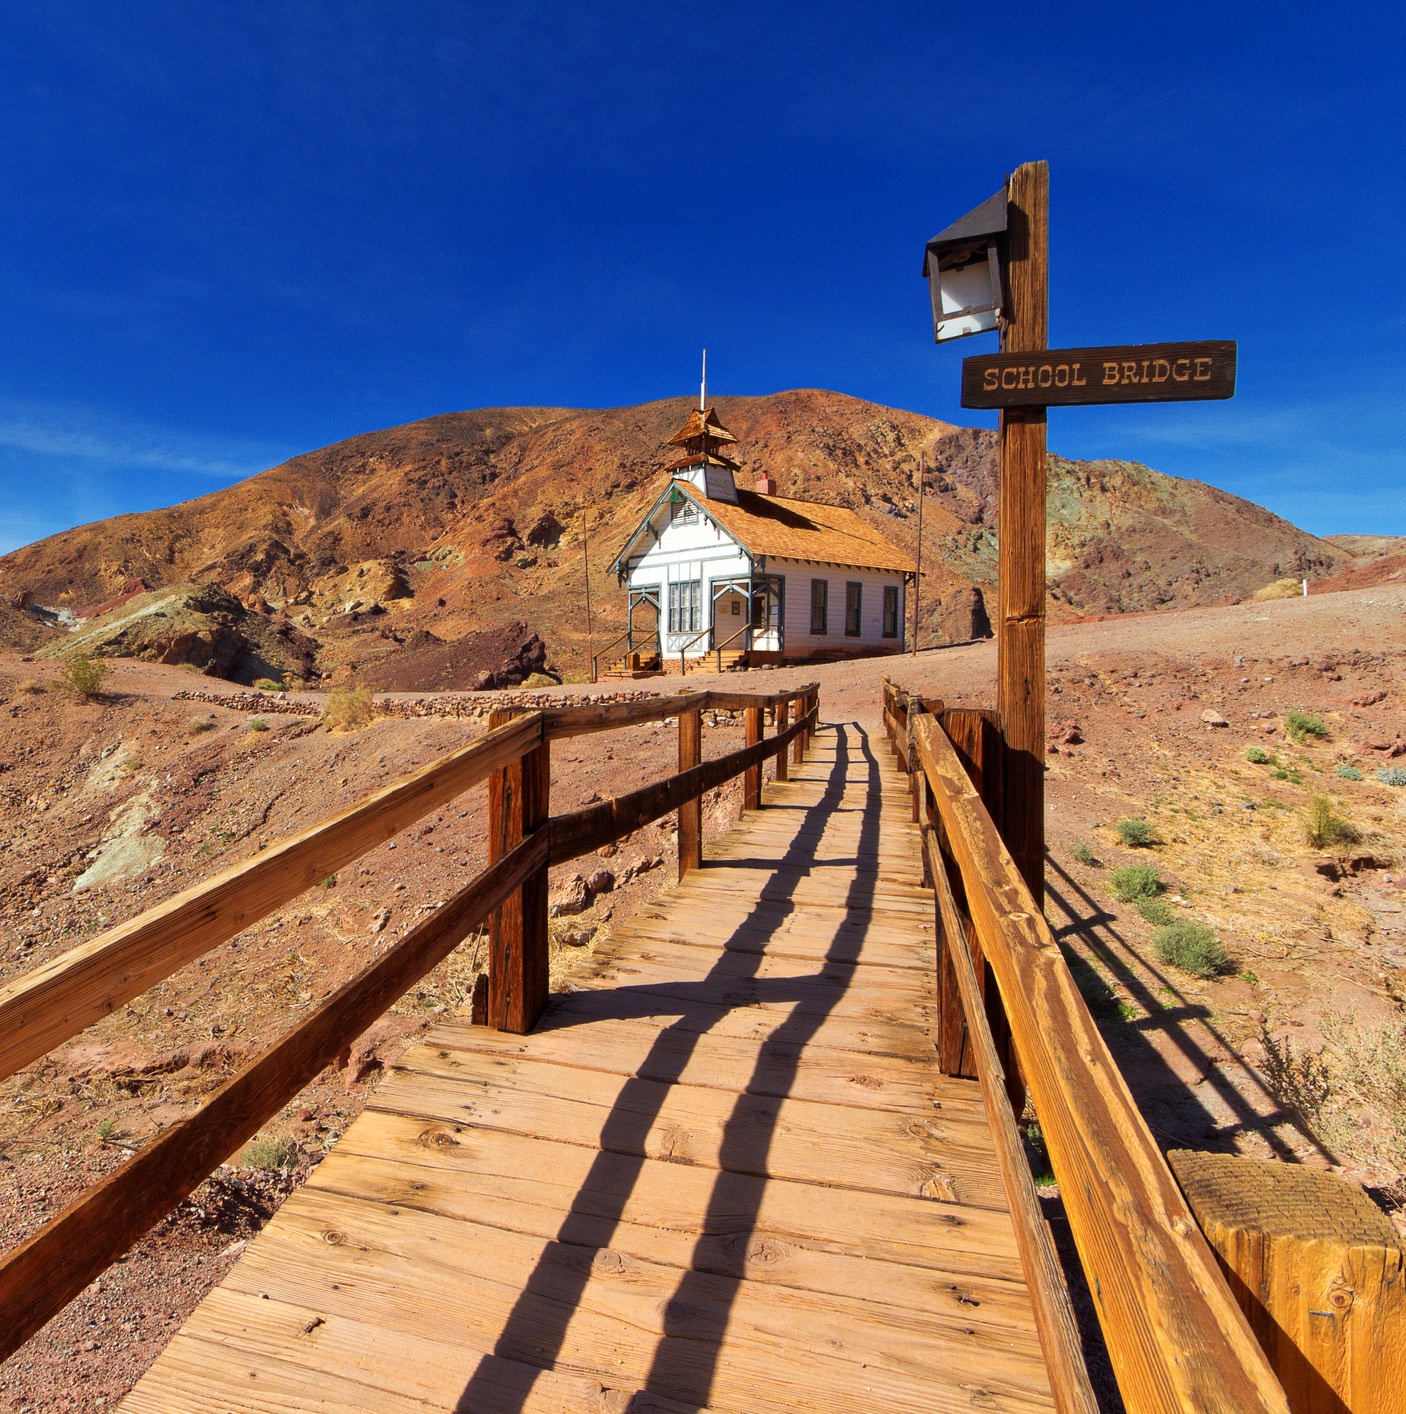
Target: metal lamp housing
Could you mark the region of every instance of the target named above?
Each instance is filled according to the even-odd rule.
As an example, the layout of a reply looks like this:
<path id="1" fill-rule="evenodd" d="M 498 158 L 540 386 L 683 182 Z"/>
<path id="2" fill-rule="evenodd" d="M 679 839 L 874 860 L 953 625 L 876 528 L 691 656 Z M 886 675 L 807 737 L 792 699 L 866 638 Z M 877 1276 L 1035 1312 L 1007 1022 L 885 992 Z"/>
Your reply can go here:
<path id="1" fill-rule="evenodd" d="M 1007 197 L 1004 189 L 926 242 L 923 275 L 929 282 L 936 343 L 998 329 L 1004 304 L 1004 282 L 1001 252 L 1007 225 Z"/>

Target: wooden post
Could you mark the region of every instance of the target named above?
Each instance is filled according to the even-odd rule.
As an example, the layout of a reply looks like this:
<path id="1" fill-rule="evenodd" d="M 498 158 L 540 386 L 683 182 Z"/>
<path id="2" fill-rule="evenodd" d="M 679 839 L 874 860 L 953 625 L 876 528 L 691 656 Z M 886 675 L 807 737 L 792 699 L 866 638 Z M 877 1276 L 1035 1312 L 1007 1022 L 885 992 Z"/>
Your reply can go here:
<path id="1" fill-rule="evenodd" d="M 702 863 L 702 796 L 696 796 L 680 805 L 677 815 L 678 876 L 681 880 L 689 870 L 700 868 Z M 683 772 L 701 763 L 701 709 L 695 708 L 680 710 L 678 717 L 678 769 Z"/>
<path id="2" fill-rule="evenodd" d="M 799 766 L 804 758 L 804 753 L 806 729 L 802 728 L 793 739 L 791 747 L 791 766 Z M 808 709 L 806 699 L 803 695 L 795 700 L 795 709 L 798 718 L 804 718 Z"/>
<path id="3" fill-rule="evenodd" d="M 1406 1385 L 1406 1273 L 1401 1242 L 1389 1220 L 1356 1184 L 1322 1171 L 1279 1161 L 1181 1150 L 1167 1156 L 1190 1207 L 1226 1273 L 1231 1288 L 1284 1389 L 1294 1414 L 1383 1414 L 1399 1408 Z"/>
<path id="4" fill-rule="evenodd" d="M 998 679 L 997 698 L 1005 749 L 1003 808 L 996 817 L 1006 843 L 1038 906 L 1043 904 L 1044 856 L 1044 809 L 1046 526 L 1046 409 L 1042 407 L 1004 408 L 1000 414 Z M 1008 181 L 1007 277 L 1010 309 L 1001 329 L 1001 352 L 1026 353 L 1048 349 L 1048 166 L 1043 161 L 1019 166 Z"/>
<path id="5" fill-rule="evenodd" d="M 776 705 L 776 729 L 778 734 L 782 733 L 788 728 L 790 719 L 790 702 L 783 701 Z M 776 778 L 778 782 L 785 781 L 789 778 L 787 752 L 783 749 L 776 757 Z"/>
<path id="6" fill-rule="evenodd" d="M 522 1034 L 529 1031 L 545 1006 L 548 994 L 547 869 L 544 863 L 490 918 L 487 1024 L 494 1029 Z M 550 742 L 545 738 L 517 761 L 494 773 L 489 782 L 489 862 L 496 862 L 528 834 L 542 827 L 549 816 Z M 511 720 L 517 713 L 510 709 L 490 713 L 489 729 Z"/>
<path id="7" fill-rule="evenodd" d="M 758 810 L 761 806 L 761 785 L 762 767 L 758 765 L 747 768 L 744 774 L 744 795 L 743 806 L 744 810 Z M 759 743 L 762 739 L 763 731 L 762 716 L 762 707 L 748 706 L 744 710 L 745 745 L 749 746 Z"/>

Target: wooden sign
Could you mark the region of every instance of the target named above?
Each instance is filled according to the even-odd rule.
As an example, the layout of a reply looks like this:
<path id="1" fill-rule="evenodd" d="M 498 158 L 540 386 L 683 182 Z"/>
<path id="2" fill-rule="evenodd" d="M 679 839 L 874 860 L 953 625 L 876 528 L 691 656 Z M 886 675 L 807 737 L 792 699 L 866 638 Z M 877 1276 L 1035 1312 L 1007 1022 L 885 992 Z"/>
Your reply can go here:
<path id="1" fill-rule="evenodd" d="M 961 405 L 966 408 L 996 408 L 1227 399 L 1234 395 L 1236 376 L 1236 344 L 1232 341 L 1203 341 L 997 354 L 967 358 L 963 361 Z"/>

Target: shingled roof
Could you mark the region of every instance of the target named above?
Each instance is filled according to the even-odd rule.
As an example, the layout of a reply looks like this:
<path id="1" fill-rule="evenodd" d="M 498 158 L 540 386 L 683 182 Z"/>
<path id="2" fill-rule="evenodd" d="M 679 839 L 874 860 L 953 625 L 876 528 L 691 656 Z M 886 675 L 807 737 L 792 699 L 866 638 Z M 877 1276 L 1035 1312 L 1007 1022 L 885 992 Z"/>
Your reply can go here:
<path id="1" fill-rule="evenodd" d="M 912 558 L 894 546 L 851 509 L 835 505 L 760 494 L 739 489 L 737 504 L 700 497 L 689 483 L 674 482 L 678 489 L 693 500 L 751 554 L 860 568 L 912 572 L 917 568 Z"/>

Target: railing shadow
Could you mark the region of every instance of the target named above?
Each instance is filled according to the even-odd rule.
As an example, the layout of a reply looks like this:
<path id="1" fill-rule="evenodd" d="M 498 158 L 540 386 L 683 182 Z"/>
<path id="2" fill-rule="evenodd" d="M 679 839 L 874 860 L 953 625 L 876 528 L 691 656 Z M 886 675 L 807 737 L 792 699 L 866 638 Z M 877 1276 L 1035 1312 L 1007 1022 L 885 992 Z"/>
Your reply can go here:
<path id="1" fill-rule="evenodd" d="M 754 1236 L 767 1184 L 768 1159 L 782 1108 L 806 1049 L 848 987 L 867 932 L 854 917 L 872 903 L 876 875 L 855 872 L 820 969 L 813 974 L 768 980 L 758 975 L 787 903 L 813 863 L 815 840 L 796 837 L 771 867 L 772 882 L 762 887 L 731 939 L 757 951 L 722 950 L 701 981 L 621 986 L 594 994 L 592 1017 L 673 1016 L 655 1038 L 636 1078 L 622 1079 L 600 1134 L 600 1149 L 553 1241 L 546 1245 L 508 1315 L 491 1354 L 548 1368 L 557 1360 L 592 1272 L 594 1252 L 607 1246 L 645 1169 L 650 1130 L 660 1119 L 672 1085 L 680 1082 L 700 1041 L 733 1004 L 798 1004 L 760 1040 L 750 1077 L 742 1078 L 723 1129 L 711 1191 L 697 1231 L 690 1267 L 680 1270 L 645 1377 L 622 1373 L 647 1401 L 650 1393 L 696 1407 L 708 1406 L 729 1317 L 753 1254 Z M 802 826 L 829 818 L 844 795 L 852 755 L 864 760 L 868 789 L 861 817 L 861 855 L 876 853 L 882 798 L 877 761 L 866 732 L 855 723 L 834 725 L 835 758 L 819 801 L 806 808 Z M 465 1413 L 488 1406 L 507 1407 L 490 1362 L 484 1362 L 469 1380 L 456 1407 Z M 567 1004 L 554 1004 L 542 1022 L 552 1027 L 590 1022 L 571 1018 Z M 726 860 L 727 867 L 754 867 L 745 861 Z"/>
<path id="2" fill-rule="evenodd" d="M 1221 1049 L 1233 1055 L 1236 1050 L 1216 1026 L 1209 1009 L 1186 995 L 1157 964 L 1142 953 L 1114 925 L 1117 921 L 1047 852 L 1046 899 L 1068 920 L 1053 930 L 1059 940 L 1077 935 L 1146 1015 L 1142 1024 L 1124 1023 L 1110 1038 L 1128 1061 L 1119 1065 L 1148 1123 L 1164 1148 L 1181 1146 L 1235 1152 L 1237 1135 L 1250 1131 L 1260 1134 L 1278 1158 L 1297 1161 L 1295 1150 L 1276 1132 L 1275 1125 L 1288 1124 L 1331 1163 L 1333 1155 L 1275 1098 L 1254 1070 L 1245 1065 L 1244 1072 L 1273 1108 L 1267 1112 L 1251 1104 L 1192 1032 L 1192 1024 L 1202 1027 Z M 1168 1093 L 1186 1095 L 1187 1086 L 1148 1038 L 1152 1030 L 1167 1038 L 1200 1073 L 1202 1081 L 1235 1117 L 1234 1128 L 1206 1127 L 1215 1118 L 1204 1105 L 1197 1105 L 1204 1122 L 1194 1131 L 1178 1119 L 1164 1098 Z M 1133 963 L 1152 974 L 1175 1002 L 1170 1006 L 1148 986 Z M 1081 963 L 1086 974 L 1093 970 L 1075 954 L 1067 958 L 1078 982 Z"/>

